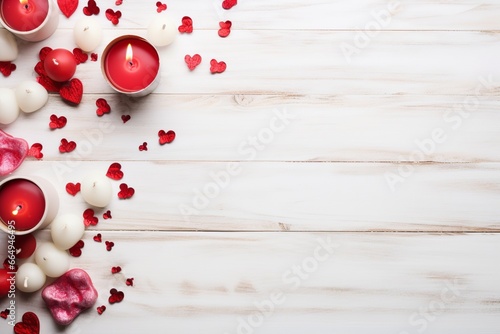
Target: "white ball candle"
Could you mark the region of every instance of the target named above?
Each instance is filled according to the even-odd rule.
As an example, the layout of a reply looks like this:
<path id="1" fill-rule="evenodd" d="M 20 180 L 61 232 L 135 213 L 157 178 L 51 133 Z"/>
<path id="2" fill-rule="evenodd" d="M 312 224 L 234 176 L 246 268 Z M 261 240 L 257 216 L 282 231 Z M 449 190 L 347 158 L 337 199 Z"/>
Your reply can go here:
<path id="1" fill-rule="evenodd" d="M 93 206 L 102 208 L 107 206 L 110 204 L 112 197 L 112 186 L 110 180 L 106 176 L 96 172 L 87 175 L 81 182 L 81 192 L 82 196 L 87 203 Z"/>
<path id="2" fill-rule="evenodd" d="M 69 254 L 66 251 L 58 249 L 53 243 L 44 243 L 38 247 L 35 253 L 35 259 L 36 263 L 47 276 L 52 277 L 59 277 L 69 270 L 70 264 Z"/>
<path id="3" fill-rule="evenodd" d="M 42 288 L 46 281 L 46 276 L 40 267 L 33 263 L 23 263 L 18 269 L 16 276 L 16 287 L 21 291 L 30 293 L 37 291 Z"/>
<path id="4" fill-rule="evenodd" d="M 98 47 L 102 40 L 102 28 L 99 22 L 95 19 L 91 17 L 81 18 L 75 25 L 73 31 L 75 42 L 79 48 L 86 52 L 90 52 L 94 50 Z"/>
<path id="5" fill-rule="evenodd" d="M 15 93 L 12 89 L 6 88 L 0 88 L 0 124 L 9 124 L 15 121 L 19 115 L 20 112 Z"/>
<path id="6" fill-rule="evenodd" d="M 165 15 L 157 15 L 151 22 L 148 28 L 147 34 L 147 38 L 153 45 L 158 47 L 165 46 L 171 44 L 174 40 L 177 34 L 177 28 L 174 22 L 169 16 Z"/>
<path id="7" fill-rule="evenodd" d="M 41 85 L 37 82 L 33 81 L 25 81 L 18 85 L 15 91 L 16 99 L 19 107 L 23 112 L 27 113 L 31 113 L 43 107 L 47 103 L 48 99 L 48 93 L 46 89 Z"/>
<path id="8" fill-rule="evenodd" d="M 18 55 L 18 47 L 14 35 L 5 29 L 0 29 L 0 61 L 12 61 L 16 59 Z"/>
<path id="9" fill-rule="evenodd" d="M 70 248 L 76 244 L 83 237 L 85 230 L 85 226 L 80 217 L 71 213 L 66 215 L 58 216 L 51 224 L 51 233 L 52 239 L 56 247 L 62 250 L 66 250 Z"/>

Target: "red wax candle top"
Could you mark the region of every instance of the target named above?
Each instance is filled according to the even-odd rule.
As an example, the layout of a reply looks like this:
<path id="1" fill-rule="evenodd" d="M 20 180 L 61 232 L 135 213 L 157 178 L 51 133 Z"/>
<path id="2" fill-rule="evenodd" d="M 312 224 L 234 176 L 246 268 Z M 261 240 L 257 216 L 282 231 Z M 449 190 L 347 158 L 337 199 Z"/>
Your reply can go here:
<path id="1" fill-rule="evenodd" d="M 16 230 L 21 231 L 30 230 L 40 223 L 45 211 L 45 198 L 42 191 L 37 185 L 30 181 L 22 179 L 13 179 L 0 187 L 0 222 L 7 226 L 13 222 Z"/>
<path id="2" fill-rule="evenodd" d="M 35 237 L 31 234 L 25 234 L 27 235 L 16 236 L 14 244 L 15 244 L 16 252 L 16 257 L 19 259 L 25 259 L 31 256 L 34 252 L 36 248 L 37 243 Z"/>
<path id="3" fill-rule="evenodd" d="M 155 79 L 159 70 L 159 58 L 158 54 L 153 46 L 144 40 L 131 38 L 127 38 L 118 41 L 110 47 L 104 61 L 104 70 L 108 79 L 118 90 L 126 92 L 134 92 L 142 90 L 149 86 Z"/>
<path id="4" fill-rule="evenodd" d="M 1 0 L 0 7 L 0 14 L 7 25 L 11 28 L 18 31 L 30 31 L 39 27 L 47 17 L 49 5 L 48 0 Z"/>

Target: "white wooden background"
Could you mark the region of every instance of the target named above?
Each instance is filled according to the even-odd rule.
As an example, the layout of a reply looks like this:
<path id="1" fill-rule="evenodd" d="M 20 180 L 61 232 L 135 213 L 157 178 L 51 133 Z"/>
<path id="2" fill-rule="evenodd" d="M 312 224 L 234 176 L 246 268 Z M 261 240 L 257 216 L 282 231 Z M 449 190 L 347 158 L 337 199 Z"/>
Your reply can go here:
<path id="1" fill-rule="evenodd" d="M 185 14 L 194 20 L 194 33 L 179 36 L 173 45 L 161 49 L 162 82 L 153 95 L 134 102 L 113 93 L 102 78 L 99 61 L 79 65 L 76 75 L 84 83 L 85 95 L 79 107 L 68 107 L 54 94 L 44 109 L 1 129 L 43 146 L 43 161 L 27 160 L 15 175 L 38 174 L 50 179 L 60 192 L 61 213 L 81 214 L 87 207 L 79 195 L 72 197 L 65 192 L 66 182 L 78 182 L 89 169 L 105 172 L 112 162 L 122 163 L 126 183 L 137 191 L 131 200 L 114 199 L 109 208 L 114 218 L 103 220 L 86 232 L 82 257 L 72 259 L 72 266 L 88 270 L 100 294 L 98 304 L 108 306 L 103 316 L 91 309 L 66 328 L 56 328 L 39 294 L 17 296 L 18 314 L 33 310 L 41 319 L 41 333 L 258 333 L 500 333 L 500 103 L 500 19 L 500 0 L 437 1 L 402 0 L 390 19 L 348 61 L 340 47 L 355 42 L 375 20 L 372 14 L 387 10 L 390 1 L 374 0 L 343 1 L 331 0 L 242 0 L 229 11 L 222 10 L 220 0 L 169 0 L 167 12 L 179 24 Z M 105 37 L 98 54 L 112 38 L 128 33 L 145 36 L 148 22 L 156 13 L 155 1 L 124 0 L 123 6 L 98 0 Z M 1 87 L 14 87 L 23 80 L 33 80 L 38 51 L 42 46 L 75 48 L 71 30 L 87 2 L 80 2 L 78 10 L 69 20 L 61 15 L 60 29 L 47 41 L 21 45 L 16 71 L 8 78 L 0 78 Z M 238 171 L 218 193 L 189 214 L 182 213 L 212 181 L 211 175 L 237 165 Z M 268 134 L 277 114 L 288 114 L 288 123 L 252 152 L 249 137 Z M 69 124 L 62 130 L 49 131 L 49 115 L 66 115 Z M 95 99 L 106 97 L 113 112 L 100 118 L 95 115 Z M 77 152 L 61 155 L 57 148 L 62 137 L 78 142 Z M 176 130 L 177 138 L 171 145 L 159 146 L 158 130 Z M 202 64 L 191 73 L 184 64 L 184 54 L 203 56 Z M 228 63 L 224 74 L 210 75 L 208 66 L 211 58 Z M 116 28 L 103 16 L 108 6 L 124 13 Z M 112 286 L 125 292 L 124 302 L 109 306 L 107 299 Z M 229 38 L 217 37 L 218 22 L 227 20 L 234 24 Z M 98 232 L 116 244 L 111 253 L 91 238 Z M 422 150 L 417 143 L 431 139 L 438 132 L 438 141 Z M 261 314 L 257 305 L 267 305 L 280 292 L 270 311 Z M 7 322 L 0 319 L 0 333 L 12 332 Z M 112 276 L 109 268 L 120 264 L 124 272 Z M 135 277 L 135 287 L 124 286 L 126 277 Z M 336 244 L 329 252 L 317 248 L 326 243 Z M 137 147 L 146 141 L 150 150 L 141 153 Z M 123 125 L 121 115 L 131 115 L 131 120 Z M 45 240 L 49 233 L 42 231 L 37 237 Z M 387 177 L 397 177 L 392 186 Z M 112 182 L 117 193 L 120 182 Z"/>

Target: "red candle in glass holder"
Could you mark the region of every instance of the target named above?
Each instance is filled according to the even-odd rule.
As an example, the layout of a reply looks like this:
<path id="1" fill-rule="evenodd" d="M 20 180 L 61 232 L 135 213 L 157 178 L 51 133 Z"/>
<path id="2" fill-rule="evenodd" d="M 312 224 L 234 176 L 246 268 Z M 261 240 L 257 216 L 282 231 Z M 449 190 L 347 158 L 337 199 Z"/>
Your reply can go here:
<path id="1" fill-rule="evenodd" d="M 20 31 L 30 31 L 40 26 L 48 15 L 48 0 L 1 0 L 1 14 L 4 21 L 10 28 Z"/>

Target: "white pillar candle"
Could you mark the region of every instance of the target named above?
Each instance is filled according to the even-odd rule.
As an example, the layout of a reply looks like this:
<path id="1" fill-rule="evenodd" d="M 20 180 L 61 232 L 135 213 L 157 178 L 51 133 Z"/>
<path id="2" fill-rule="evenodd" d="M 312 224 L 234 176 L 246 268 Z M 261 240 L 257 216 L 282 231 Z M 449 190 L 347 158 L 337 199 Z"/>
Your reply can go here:
<path id="1" fill-rule="evenodd" d="M 75 24 L 73 32 L 74 37 L 76 45 L 81 49 L 86 52 L 90 52 L 94 50 L 98 47 L 102 40 L 102 28 L 99 22 L 95 19 L 91 17 L 87 17 L 81 19 Z"/>
<path id="2" fill-rule="evenodd" d="M 112 186 L 110 180 L 106 176 L 96 172 L 87 175 L 81 182 L 81 193 L 84 199 L 87 203 L 96 207 L 104 207 L 108 206 L 111 201 L 112 197 Z"/>
<path id="3" fill-rule="evenodd" d="M 83 237 L 85 230 L 85 226 L 82 220 L 79 216 L 72 214 L 68 214 L 66 215 L 58 216 L 50 225 L 51 229 L 51 233 L 52 239 L 56 247 L 62 250 L 66 250 L 70 248 L 76 244 Z"/>
<path id="4" fill-rule="evenodd" d="M 23 263 L 18 269 L 16 276 L 16 287 L 21 291 L 31 293 L 29 292 L 34 292 L 42 288 L 46 281 L 46 276 L 40 267 L 33 263 Z"/>
<path id="5" fill-rule="evenodd" d="M 0 88 L 0 124 L 9 124 L 15 121 L 19 115 L 20 112 L 15 93 L 12 89 L 6 88 Z"/>
<path id="6" fill-rule="evenodd" d="M 48 93 L 46 89 L 36 81 L 25 81 L 18 85 L 15 91 L 16 99 L 19 107 L 23 112 L 27 113 L 31 113 L 43 107 L 47 103 L 48 99 Z"/>
<path id="7" fill-rule="evenodd" d="M 149 25 L 147 33 L 147 38 L 151 44 L 158 47 L 165 46 L 171 44 L 174 40 L 177 34 L 177 28 L 175 24 L 171 18 L 167 15 L 158 15 L 153 19 Z"/>
<path id="8" fill-rule="evenodd" d="M 5 29 L 0 29 L 0 61 L 13 61 L 17 58 L 18 54 L 18 47 L 14 35 Z"/>
<path id="9" fill-rule="evenodd" d="M 59 277 L 69 270 L 70 264 L 69 254 L 66 251 L 58 249 L 53 243 L 44 243 L 38 247 L 35 253 L 35 259 L 36 263 L 47 276 L 52 277 Z"/>

